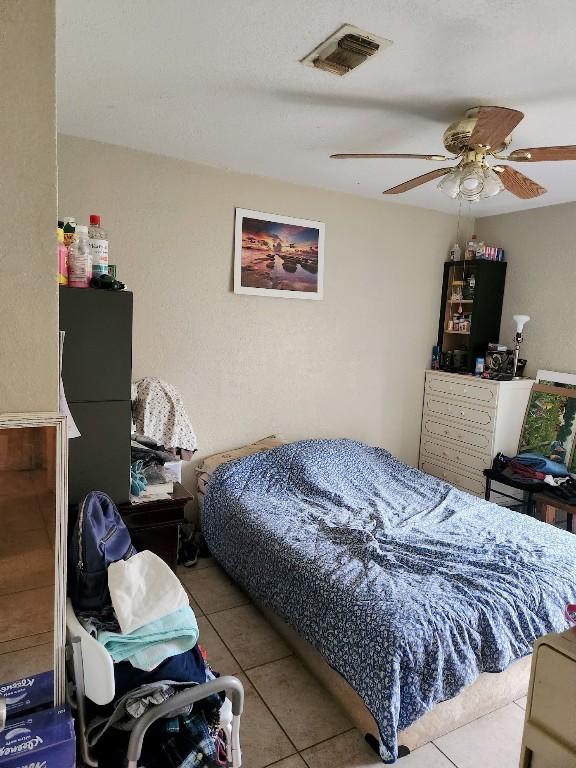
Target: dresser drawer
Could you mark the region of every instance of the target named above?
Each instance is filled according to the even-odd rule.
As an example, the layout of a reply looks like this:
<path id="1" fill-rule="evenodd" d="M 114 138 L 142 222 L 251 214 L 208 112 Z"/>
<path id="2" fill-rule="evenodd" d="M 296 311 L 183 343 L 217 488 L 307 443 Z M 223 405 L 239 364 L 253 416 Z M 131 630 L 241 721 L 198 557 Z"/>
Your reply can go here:
<path id="1" fill-rule="evenodd" d="M 450 468 L 430 461 L 425 458 L 420 463 L 420 468 L 422 471 L 439 478 L 461 489 L 476 495 L 483 496 L 485 487 L 483 476 L 479 473 L 470 470 L 471 474 L 467 475 Z"/>
<path id="2" fill-rule="evenodd" d="M 460 422 L 467 422 L 471 425 L 486 429 L 493 429 L 495 421 L 495 411 L 489 407 L 473 405 L 462 401 L 454 401 L 446 399 L 442 399 L 429 395 L 425 395 L 424 404 L 426 415 L 439 416 L 445 418 L 456 419 Z"/>
<path id="3" fill-rule="evenodd" d="M 441 438 L 452 441 L 456 441 L 475 450 L 486 451 L 491 454 L 493 437 L 491 433 L 477 431 L 467 425 L 463 426 L 438 421 L 425 414 L 423 419 L 422 430 L 422 439 L 428 436 Z"/>
<path id="4" fill-rule="evenodd" d="M 498 394 L 498 388 L 487 382 L 483 383 L 481 379 L 469 377 L 461 377 L 461 380 L 455 380 L 454 377 L 446 378 L 435 376 L 428 376 L 426 382 L 426 394 L 443 396 L 449 396 L 474 400 L 480 405 L 496 406 Z"/>
<path id="5" fill-rule="evenodd" d="M 482 471 L 491 464 L 491 460 L 487 454 L 484 456 L 471 453 L 457 444 L 443 442 L 430 438 L 422 438 L 421 453 L 426 460 L 446 462 L 450 462 L 464 468 L 478 471 Z"/>

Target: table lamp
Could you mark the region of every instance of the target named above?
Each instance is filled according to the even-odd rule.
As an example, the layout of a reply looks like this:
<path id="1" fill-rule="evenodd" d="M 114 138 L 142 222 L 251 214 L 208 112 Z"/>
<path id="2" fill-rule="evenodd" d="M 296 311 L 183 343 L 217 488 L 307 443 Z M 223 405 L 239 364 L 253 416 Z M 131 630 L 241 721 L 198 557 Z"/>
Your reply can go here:
<path id="1" fill-rule="evenodd" d="M 530 319 L 530 317 L 526 315 L 514 315 L 513 319 L 516 324 L 515 349 L 514 355 L 513 378 L 517 378 L 516 377 L 520 348 L 520 346 L 523 340 L 523 330 L 524 326 Z"/>

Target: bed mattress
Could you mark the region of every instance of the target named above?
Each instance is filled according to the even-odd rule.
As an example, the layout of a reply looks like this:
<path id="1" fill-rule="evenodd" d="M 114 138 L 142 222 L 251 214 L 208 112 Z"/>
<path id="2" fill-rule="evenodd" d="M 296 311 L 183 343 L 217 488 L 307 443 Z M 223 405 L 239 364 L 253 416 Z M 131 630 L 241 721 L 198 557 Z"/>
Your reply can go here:
<path id="1" fill-rule="evenodd" d="M 563 608 L 574 596 L 576 581 L 576 536 L 472 496 L 398 461 L 386 451 L 349 440 L 312 440 L 293 443 L 222 465 L 213 473 L 204 501 L 203 530 L 210 549 L 234 579 L 260 602 L 297 630 L 360 695 L 379 727 L 382 760 L 393 763 L 397 754 L 396 735 L 440 702 L 455 696 L 482 672 L 499 672 L 530 652 L 534 640 L 545 633 L 566 629 Z"/>

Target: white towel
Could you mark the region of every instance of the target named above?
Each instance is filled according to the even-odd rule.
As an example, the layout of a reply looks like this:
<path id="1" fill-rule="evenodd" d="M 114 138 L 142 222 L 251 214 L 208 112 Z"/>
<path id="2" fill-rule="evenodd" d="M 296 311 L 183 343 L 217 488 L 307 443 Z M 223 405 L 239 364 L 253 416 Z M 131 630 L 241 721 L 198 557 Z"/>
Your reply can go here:
<path id="1" fill-rule="evenodd" d="M 189 605 L 189 599 L 178 578 L 164 561 L 152 552 L 145 550 L 134 555 L 127 560 L 120 560 L 108 566 L 108 584 L 113 605 L 122 633 L 128 634 L 152 622 L 156 621 Z"/>

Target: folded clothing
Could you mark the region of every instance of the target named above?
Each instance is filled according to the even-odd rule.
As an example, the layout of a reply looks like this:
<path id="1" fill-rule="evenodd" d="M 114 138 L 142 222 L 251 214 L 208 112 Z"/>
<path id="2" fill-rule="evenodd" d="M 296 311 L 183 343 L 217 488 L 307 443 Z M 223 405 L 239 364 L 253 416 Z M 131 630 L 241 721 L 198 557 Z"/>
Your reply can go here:
<path id="1" fill-rule="evenodd" d="M 114 664 L 115 688 L 117 698 L 142 685 L 167 680 L 202 684 L 207 681 L 207 668 L 198 642 L 191 650 L 167 658 L 151 671 L 145 671 L 135 668 L 128 660 Z"/>
<path id="2" fill-rule="evenodd" d="M 128 634 L 119 634 L 114 632 L 102 631 L 97 631 L 97 640 L 104 646 L 111 656 L 114 662 L 129 661 L 133 667 L 149 672 L 153 670 L 166 659 L 189 650 L 195 646 L 198 640 L 199 632 L 195 616 L 191 608 L 188 606 L 148 624 Z"/>
<path id="3" fill-rule="evenodd" d="M 113 607 L 122 633 L 128 634 L 188 606 L 189 600 L 186 592 L 177 577 L 166 563 L 151 551 L 145 550 L 134 555 L 129 559 L 111 563 L 108 568 L 108 585 Z"/>
<path id="4" fill-rule="evenodd" d="M 560 477 L 566 477 L 570 475 L 566 465 L 552 460 L 540 454 L 527 452 L 517 455 L 512 461 L 523 465 L 546 475 L 550 475 Z"/>

